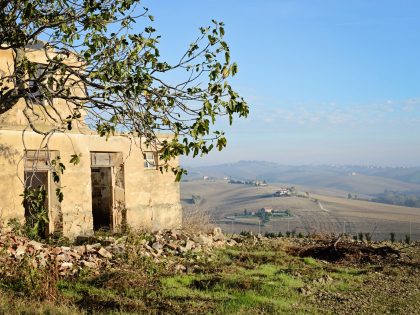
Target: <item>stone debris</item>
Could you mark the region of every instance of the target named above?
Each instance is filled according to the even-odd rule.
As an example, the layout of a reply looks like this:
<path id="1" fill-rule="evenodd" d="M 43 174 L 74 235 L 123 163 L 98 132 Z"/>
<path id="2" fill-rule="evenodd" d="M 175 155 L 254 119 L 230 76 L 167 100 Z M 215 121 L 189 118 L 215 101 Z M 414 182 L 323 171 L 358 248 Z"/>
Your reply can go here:
<path id="1" fill-rule="evenodd" d="M 113 266 L 125 253 L 134 251 L 145 257 L 150 257 L 157 262 L 169 257 L 185 257 L 189 260 L 194 259 L 198 260 L 203 257 L 210 257 L 212 249 L 238 245 L 238 241 L 224 235 L 219 227 L 210 233 L 194 233 L 181 230 L 169 230 L 140 234 L 130 241 L 126 235 L 118 238 L 109 236 L 105 237 L 83 238 L 84 245 L 64 246 L 58 246 L 42 243 L 9 233 L 0 234 L 0 250 L 7 254 L 6 258 L 16 261 L 29 258 L 33 266 L 42 267 L 48 264 L 56 264 L 60 275 L 65 276 L 72 275 L 84 268 L 97 271 L 106 266 Z M 177 263 L 174 267 L 177 271 L 182 272 L 186 270 L 185 266 Z M 195 253 L 195 255 L 188 254 Z"/>

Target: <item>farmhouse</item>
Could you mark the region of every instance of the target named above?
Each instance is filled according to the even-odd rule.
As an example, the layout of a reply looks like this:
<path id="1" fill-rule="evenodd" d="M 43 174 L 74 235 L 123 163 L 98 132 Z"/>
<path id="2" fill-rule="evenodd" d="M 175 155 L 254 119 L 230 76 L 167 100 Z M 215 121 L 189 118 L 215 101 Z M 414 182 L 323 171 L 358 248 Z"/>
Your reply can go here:
<path id="1" fill-rule="evenodd" d="M 260 209 L 260 212 L 263 213 L 270 213 L 270 215 L 273 211 L 273 208 L 271 207 L 264 207 Z"/>
<path id="2" fill-rule="evenodd" d="M 158 150 L 148 148 L 136 138 L 123 133 L 106 139 L 87 127 L 83 113 L 70 131 L 52 133 L 46 137 L 33 131 L 32 126 L 40 130 L 50 130 L 54 128 L 58 116 L 65 117 L 73 113 L 73 109 L 61 99 L 54 99 L 49 103 L 41 98 L 28 104 L 27 100 L 21 98 L 15 106 L 0 116 L 0 228 L 5 227 L 12 218 L 23 222 L 28 215 L 27 205 L 23 205 L 22 192 L 26 189 L 44 188 L 47 194 L 45 205 L 48 215 L 48 224 L 43 233 L 63 235 L 72 238 L 81 235 L 91 235 L 96 229 L 117 230 L 124 225 L 152 230 L 177 227 L 181 224 L 180 189 L 173 173 L 158 170 L 159 159 Z M 4 77 L 10 74 L 13 68 L 12 52 L 8 50 L 0 50 L 0 76 Z M 28 47 L 25 53 L 28 59 L 38 64 L 40 69 L 46 61 L 45 50 L 35 46 Z M 65 169 L 58 182 L 53 177 L 59 163 L 65 164 Z M 71 90 L 76 96 L 84 92 L 84 88 L 76 85 Z M 74 155 L 80 156 L 80 164 L 74 165 L 69 162 Z M 63 194 L 63 201 L 56 193 L 58 187 Z M 172 161 L 171 166 L 178 166 L 178 159 Z M 160 135 L 161 140 L 171 135 Z"/>
<path id="3" fill-rule="evenodd" d="M 280 188 L 279 190 L 274 193 L 275 198 L 276 197 L 289 196 L 290 194 L 290 192 L 288 188 Z"/>

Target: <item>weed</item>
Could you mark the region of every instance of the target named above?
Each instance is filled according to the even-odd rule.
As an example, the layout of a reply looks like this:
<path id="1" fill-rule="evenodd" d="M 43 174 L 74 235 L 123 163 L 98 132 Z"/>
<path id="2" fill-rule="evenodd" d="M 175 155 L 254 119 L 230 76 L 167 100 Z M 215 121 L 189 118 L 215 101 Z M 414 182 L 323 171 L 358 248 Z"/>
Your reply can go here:
<path id="1" fill-rule="evenodd" d="M 45 266 L 37 266 L 34 264 L 33 257 L 27 256 L 16 262 L 7 259 L 3 260 L 3 267 L 0 271 L 0 287 L 18 293 L 23 294 L 27 297 L 40 300 L 57 301 L 60 297 L 57 287 L 59 276 L 58 267 L 55 262 L 51 262 L 47 261 Z"/>
<path id="2" fill-rule="evenodd" d="M 277 234 L 272 232 L 266 232 L 264 236 L 268 238 L 276 238 L 277 236 Z"/>
<path id="3" fill-rule="evenodd" d="M 319 264 L 314 258 L 310 257 L 305 257 L 301 259 L 303 260 L 303 261 L 306 265 L 313 266 L 319 266 Z"/>
<path id="4" fill-rule="evenodd" d="M 390 240 L 393 244 L 395 241 L 395 234 L 396 233 L 392 232 L 390 234 Z"/>

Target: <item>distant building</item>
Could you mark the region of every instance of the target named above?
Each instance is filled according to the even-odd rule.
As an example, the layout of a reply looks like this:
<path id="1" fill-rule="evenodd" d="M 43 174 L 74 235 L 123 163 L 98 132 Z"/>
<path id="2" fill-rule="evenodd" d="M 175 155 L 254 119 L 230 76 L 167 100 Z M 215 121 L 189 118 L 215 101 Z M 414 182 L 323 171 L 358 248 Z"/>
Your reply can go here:
<path id="1" fill-rule="evenodd" d="M 268 185 L 265 180 L 255 180 L 254 185 L 257 186 L 262 186 L 260 187 L 268 186 Z"/>
<path id="2" fill-rule="evenodd" d="M 262 213 L 271 213 L 273 212 L 273 208 L 271 207 L 263 207 L 261 210 Z"/>
<path id="3" fill-rule="evenodd" d="M 287 188 L 280 188 L 279 190 L 274 193 L 275 198 L 276 197 L 289 196 L 290 194 L 290 190 Z"/>
<path id="4" fill-rule="evenodd" d="M 208 180 L 209 178 L 209 176 L 203 176 L 203 180 Z"/>

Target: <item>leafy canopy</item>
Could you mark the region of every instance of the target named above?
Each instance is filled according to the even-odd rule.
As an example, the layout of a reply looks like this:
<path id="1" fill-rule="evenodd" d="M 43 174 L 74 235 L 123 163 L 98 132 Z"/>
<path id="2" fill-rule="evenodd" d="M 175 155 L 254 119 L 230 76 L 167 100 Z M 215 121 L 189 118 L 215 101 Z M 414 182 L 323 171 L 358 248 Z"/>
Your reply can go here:
<path id="1" fill-rule="evenodd" d="M 226 80 L 237 73 L 237 65 L 231 61 L 229 48 L 224 39 L 224 24 L 212 20 L 212 26 L 200 28 L 198 37 L 175 63 L 165 62 L 160 55 L 158 44 L 160 37 L 151 25 L 154 19 L 138 0 L 0 0 L 0 50 L 12 50 L 15 66 L 12 72 L 0 76 L 0 114 L 7 112 L 21 99 L 25 99 L 27 108 L 32 109 L 42 96 L 42 105 L 48 115 L 47 106 L 54 109 L 54 99 L 64 100 L 71 110 L 71 114 L 64 117 L 49 115 L 56 123 L 51 130 L 37 130 L 31 115 L 27 114 L 28 122 L 35 131 L 46 134 L 69 129 L 87 113 L 85 122 L 103 136 L 111 136 L 116 132 L 123 132 L 139 138 L 148 145 L 158 148 L 162 162 L 161 169 L 168 168 L 168 162 L 174 157 L 180 155 L 203 155 L 216 147 L 220 150 L 226 146 L 226 139 L 222 130 L 212 130 L 217 117 L 226 116 L 231 124 L 234 116 L 247 117 L 249 110 L 247 104 Z M 41 68 L 26 57 L 25 51 L 30 47 L 40 43 L 48 58 Z M 162 140 L 158 138 L 158 133 L 170 133 L 175 136 Z M 73 93 L 77 87 L 82 87 L 83 93 Z M 174 77 L 183 78 L 173 83 Z M 177 174 L 184 170 L 172 169 Z"/>

